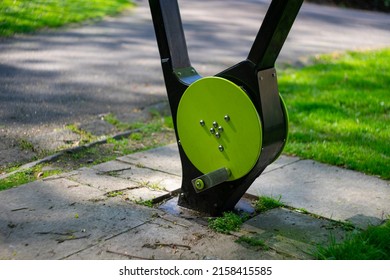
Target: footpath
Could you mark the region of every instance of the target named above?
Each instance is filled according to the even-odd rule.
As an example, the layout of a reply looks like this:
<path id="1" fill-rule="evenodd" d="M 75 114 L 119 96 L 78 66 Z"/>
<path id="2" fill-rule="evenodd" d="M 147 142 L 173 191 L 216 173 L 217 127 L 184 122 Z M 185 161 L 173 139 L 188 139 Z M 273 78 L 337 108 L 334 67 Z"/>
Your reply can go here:
<path id="1" fill-rule="evenodd" d="M 109 162 L 46 178 L 8 190 L 0 192 L 0 259 L 224 259 L 312 259 L 316 246 L 328 244 L 331 236 L 340 241 L 348 234 L 352 226 L 363 229 L 370 225 L 378 225 L 390 215 L 390 182 L 356 172 L 294 157 L 281 156 L 276 162 L 269 166 L 248 190 L 246 196 L 237 204 L 237 210 L 252 213 L 251 203 L 257 196 L 268 196 L 280 199 L 285 206 L 254 215 L 246 221 L 238 232 L 227 234 L 216 233 L 208 227 L 208 217 L 177 206 L 181 180 L 181 167 L 176 144 L 121 157 Z M 299 17 L 285 48 L 281 54 L 281 62 L 313 54 L 353 48 L 378 47 L 389 45 L 389 18 L 381 14 L 307 5 Z M 255 5 L 254 1 L 249 1 L 239 9 L 235 8 L 234 12 L 240 19 L 236 32 L 242 33 L 248 25 L 257 27 L 242 35 L 245 40 L 235 41 L 230 31 L 236 27 L 227 24 L 224 17 L 213 22 L 220 31 L 213 41 L 206 34 L 207 28 L 198 21 L 214 19 L 215 10 L 232 7 L 224 1 L 210 1 L 214 8 L 205 10 L 201 9 L 202 1 L 183 1 L 183 16 L 187 21 L 190 54 L 195 53 L 194 60 L 202 74 L 211 74 L 243 54 L 240 42 L 250 43 L 252 39 L 250 32 L 257 32 L 258 20 L 253 14 L 246 18 L 245 5 Z M 130 71 L 137 71 L 133 78 L 147 83 L 144 77 L 152 75 L 146 70 L 150 61 L 155 67 L 153 87 L 163 92 L 157 52 Z M 35 40 L 28 36 L 17 43 L 5 43 L 1 48 L 7 64 L 14 64 L 12 58 L 21 58 L 15 48 L 6 49 L 12 45 L 24 49 L 25 41 Z M 140 27 L 150 25 L 150 17 L 143 1 L 134 17 L 138 22 L 136 31 L 145 30 Z M 156 52 L 156 44 L 145 31 L 145 37 L 128 37 L 135 45 L 153 41 L 151 48 Z M 252 237 L 264 242 L 266 246 L 253 246 L 236 241 L 242 236 Z M 202 55 L 206 44 L 198 44 L 199 40 L 208 41 L 220 55 Z M 117 32 L 129 28 L 124 19 L 119 30 L 116 19 L 107 22 Z M 42 78 L 37 75 L 28 75 L 39 92 Z M 88 27 L 82 31 L 77 42 L 94 28 L 104 29 L 103 23 L 95 27 Z M 232 42 L 228 49 L 216 47 L 227 42 Z M 91 44 L 98 56 L 102 57 L 97 45 Z M 42 35 L 47 39 L 63 38 L 49 35 Z M 120 86 L 127 96 L 126 84 Z M 112 59 L 116 51 L 112 51 L 107 58 Z M 86 103 L 81 102 L 83 107 L 93 108 Z M 153 207 L 148 206 L 150 199 L 154 202 Z M 122 61 L 128 61 L 130 57 L 122 57 Z M 229 10 L 219 15 L 225 15 L 234 10 Z M 126 47 L 131 48 L 131 42 L 126 42 Z M 19 83 L 17 79 L 7 85 Z M 308 34 L 304 38 L 296 34 Z M 131 54 L 139 57 L 139 51 Z M 35 59 L 27 59 L 31 65 Z M 80 93 L 87 87 L 84 83 Z M 191 24 L 196 17 L 197 24 Z M 14 129 L 24 131 L 23 127 Z"/>
<path id="2" fill-rule="evenodd" d="M 317 245 L 330 242 L 330 235 L 340 241 L 347 233 L 345 222 L 360 228 L 381 223 L 390 213 L 390 187 L 388 182 L 356 172 L 297 158 L 283 156 L 267 168 L 249 189 L 246 196 L 238 203 L 236 208 L 251 213 L 251 196 L 271 196 L 279 199 L 288 207 L 273 209 L 257 215 L 246 221 L 240 231 L 228 235 L 214 232 L 207 225 L 207 217 L 176 205 L 181 181 L 181 167 L 176 144 L 118 158 L 114 160 L 88 168 L 82 168 L 66 174 L 57 175 L 12 189 L 0 192 L 0 259 L 312 259 Z M 263 241 L 267 247 L 251 246 L 235 242 L 241 236 L 249 236 Z M 142 204 L 150 200 L 157 202 L 153 208 Z"/>

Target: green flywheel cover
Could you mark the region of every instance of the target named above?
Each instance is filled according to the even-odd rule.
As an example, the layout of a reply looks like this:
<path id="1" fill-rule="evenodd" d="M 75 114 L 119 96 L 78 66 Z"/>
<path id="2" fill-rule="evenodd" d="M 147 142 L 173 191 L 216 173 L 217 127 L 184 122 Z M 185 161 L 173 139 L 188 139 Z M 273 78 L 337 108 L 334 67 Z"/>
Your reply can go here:
<path id="1" fill-rule="evenodd" d="M 184 93 L 179 104 L 177 114 L 177 128 L 181 146 L 192 164 L 204 174 L 211 172 L 224 167 L 230 170 L 229 180 L 239 179 L 248 173 L 255 165 L 260 155 L 262 144 L 262 132 L 261 121 L 256 109 L 247 94 L 238 86 L 228 80 L 218 77 L 205 77 L 191 84 Z"/>

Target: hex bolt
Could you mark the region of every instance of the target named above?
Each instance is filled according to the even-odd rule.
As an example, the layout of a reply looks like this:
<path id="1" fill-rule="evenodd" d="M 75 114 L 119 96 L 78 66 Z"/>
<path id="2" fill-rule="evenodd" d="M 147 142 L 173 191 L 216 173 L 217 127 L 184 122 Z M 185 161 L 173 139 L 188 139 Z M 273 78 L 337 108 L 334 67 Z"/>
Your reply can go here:
<path id="1" fill-rule="evenodd" d="M 211 134 L 215 134 L 215 130 L 212 126 L 212 128 L 210 128 L 210 132 Z"/>
<path id="2" fill-rule="evenodd" d="M 220 152 L 223 152 L 224 151 L 224 147 L 221 145 L 220 144 L 218 148 Z"/>
<path id="3" fill-rule="evenodd" d="M 213 123 L 214 128 L 217 128 L 218 126 L 218 124 L 215 120 Z"/>
<path id="4" fill-rule="evenodd" d="M 215 133 L 216 138 L 220 138 L 220 133 L 218 132 Z"/>
<path id="5" fill-rule="evenodd" d="M 224 117 L 225 121 L 228 121 L 226 122 L 230 121 L 230 116 L 229 115 L 225 115 Z"/>
<path id="6" fill-rule="evenodd" d="M 205 121 L 204 120 L 200 120 L 200 125 L 203 126 L 205 125 Z"/>
<path id="7" fill-rule="evenodd" d="M 222 126 L 219 126 L 218 129 L 219 132 L 223 132 L 224 130 Z"/>

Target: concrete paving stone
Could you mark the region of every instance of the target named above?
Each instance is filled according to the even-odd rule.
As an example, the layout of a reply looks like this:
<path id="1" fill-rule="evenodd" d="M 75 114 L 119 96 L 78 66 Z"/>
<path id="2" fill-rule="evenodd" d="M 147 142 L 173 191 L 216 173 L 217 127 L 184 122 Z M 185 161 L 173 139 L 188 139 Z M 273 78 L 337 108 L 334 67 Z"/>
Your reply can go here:
<path id="1" fill-rule="evenodd" d="M 158 171 L 143 167 L 138 167 L 140 166 L 133 165 L 131 169 L 125 170 L 118 172 L 117 177 L 125 179 L 135 181 L 142 185 L 146 185 L 147 187 L 152 188 L 163 190 L 170 192 L 178 191 L 181 186 L 181 177 L 176 175 L 172 175 L 167 173 Z"/>
<path id="2" fill-rule="evenodd" d="M 301 160 L 264 174 L 257 179 L 249 189 L 247 193 L 258 196 L 263 195 L 275 197 L 281 196 L 282 202 L 290 206 L 297 208 L 303 208 L 310 212 L 318 215 L 336 220 L 350 221 L 354 224 L 363 228 L 370 224 L 380 224 L 390 213 L 390 187 L 388 182 L 381 180 L 377 177 L 369 176 L 353 171 L 315 162 L 311 160 Z"/>
<path id="3" fill-rule="evenodd" d="M 248 230 L 252 236 L 263 240 L 269 246 L 280 253 L 293 256 L 299 259 L 312 259 L 317 245 L 328 245 L 332 237 L 337 241 L 342 241 L 346 234 L 346 230 L 338 223 L 324 219 L 319 219 L 312 216 L 283 208 L 277 208 L 258 215 L 244 223 L 243 230 Z"/>
<path id="4" fill-rule="evenodd" d="M 69 257 L 69 259 L 163 259 L 161 260 L 178 259 L 252 259 L 286 259 L 287 257 L 279 254 L 272 250 L 263 251 L 252 248 L 248 248 L 235 242 L 238 237 L 231 235 L 227 235 L 216 233 L 205 227 L 196 223 L 175 217 L 158 211 L 155 219 L 138 227 L 99 244 L 93 247 L 89 248 Z"/>
<path id="5" fill-rule="evenodd" d="M 157 200 L 159 201 L 161 197 L 167 197 L 165 196 L 169 194 L 169 192 L 161 190 L 155 190 L 145 187 L 141 188 L 137 188 L 123 191 L 123 193 L 122 197 L 123 197 L 127 200 L 129 200 L 135 202 L 140 202 L 152 200 Z"/>
<path id="6" fill-rule="evenodd" d="M 182 175 L 181 168 L 181 164 L 178 151 L 177 144 L 171 144 L 169 145 L 150 150 L 134 154 L 128 155 L 118 158 L 118 160 L 141 166 L 175 175 L 180 176 Z"/>
<path id="7" fill-rule="evenodd" d="M 99 171 L 89 168 L 84 167 L 79 169 L 75 175 L 69 176 L 69 179 L 95 188 L 104 191 L 105 193 L 132 188 L 137 188 L 138 186 L 137 182 L 131 181 L 132 180 L 127 180 L 113 176 L 107 175 L 104 173 L 99 173 Z"/>
<path id="8" fill-rule="evenodd" d="M 266 169 L 261 173 L 264 174 L 270 172 L 276 169 L 281 168 L 285 166 L 289 165 L 300 160 L 302 160 L 301 159 L 297 157 L 293 157 L 281 155 L 271 164 L 266 167 Z"/>
<path id="9" fill-rule="evenodd" d="M 0 197 L 0 259 L 59 259 L 89 247 L 98 242 L 144 223 L 151 215 L 151 211 L 126 203 L 119 199 L 101 202 L 90 202 L 89 198 L 101 194 L 99 190 L 83 185 L 76 185 L 75 182 L 64 179 L 34 182 L 17 188 L 1 192 Z"/>
<path id="10" fill-rule="evenodd" d="M 265 195 L 277 198 L 281 196 L 282 202 L 292 207 L 303 208 L 312 213 L 332 219 L 350 221 L 356 225 L 363 228 L 371 224 L 380 224 L 390 213 L 390 190 L 389 183 L 372 176 L 368 176 L 357 172 L 323 164 L 308 160 L 302 160 L 296 157 L 290 157 L 282 155 L 273 163 L 266 168 L 262 174 L 246 192 L 252 195 L 258 196 Z M 176 143 L 170 145 L 120 158 L 123 161 L 163 171 L 166 165 L 169 172 L 177 175 L 181 173 L 180 160 Z"/>
<path id="11" fill-rule="evenodd" d="M 97 173 L 105 173 L 116 172 L 122 170 L 129 169 L 133 168 L 133 165 L 131 164 L 116 160 L 112 160 L 114 161 L 110 161 L 102 163 L 99 164 L 91 167 L 93 169 L 97 171 L 99 172 Z"/>
<path id="12" fill-rule="evenodd" d="M 129 190 L 124 191 L 124 197 L 125 197 L 133 201 L 157 199 L 162 196 L 166 196 L 169 192 L 175 192 L 179 191 L 181 184 L 181 177 L 143 167 L 139 165 L 130 164 L 115 160 L 97 165 L 91 168 L 96 172 L 92 172 L 88 169 L 82 169 L 87 171 L 88 179 L 85 178 L 85 174 L 81 176 L 85 179 L 81 179 L 82 182 L 94 185 L 98 182 L 98 188 L 104 188 L 104 182 L 99 179 L 101 175 L 109 174 L 113 177 L 122 180 L 120 184 L 115 186 L 115 190 L 110 187 L 111 191 L 118 190 L 124 190 L 127 185 L 131 186 Z M 105 186 L 112 185 L 111 178 L 109 178 L 110 182 Z M 80 180 L 80 175 L 76 180 Z M 118 186 L 122 186 L 122 188 L 118 188 Z"/>

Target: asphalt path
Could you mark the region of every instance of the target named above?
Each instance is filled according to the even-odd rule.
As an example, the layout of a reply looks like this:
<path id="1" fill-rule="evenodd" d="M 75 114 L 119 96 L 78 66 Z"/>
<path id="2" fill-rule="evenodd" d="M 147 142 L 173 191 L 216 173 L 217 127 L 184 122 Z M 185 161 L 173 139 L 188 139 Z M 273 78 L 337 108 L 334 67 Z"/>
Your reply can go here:
<path id="1" fill-rule="evenodd" d="M 88 121 L 106 113 L 122 114 L 152 104 L 167 100 L 160 64 L 157 46 L 147 1 L 141 0 L 136 8 L 118 17 L 107 18 L 103 21 L 71 26 L 59 29 L 42 31 L 35 34 L 17 36 L 13 38 L 0 40 L 0 141 L 0 152 L 5 153 L 12 139 L 47 133 L 71 123 Z M 190 57 L 193 65 L 201 75 L 212 75 L 246 58 L 270 1 L 262 0 L 243 0 L 239 1 L 227 0 L 201 0 L 195 1 L 179 0 L 184 28 Z M 373 48 L 390 46 L 390 14 L 336 8 L 310 4 L 305 2 L 284 46 L 277 62 L 295 64 L 303 62 L 310 56 L 337 51 Z"/>

